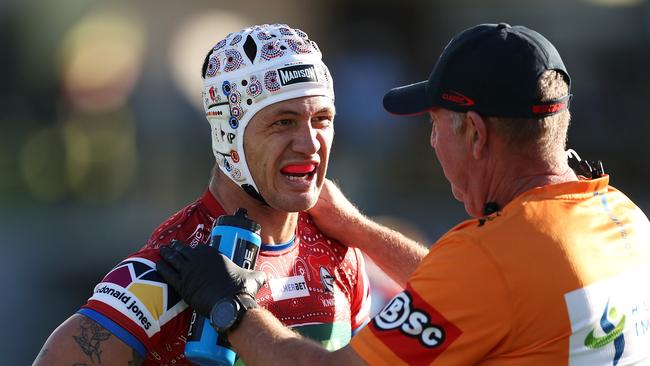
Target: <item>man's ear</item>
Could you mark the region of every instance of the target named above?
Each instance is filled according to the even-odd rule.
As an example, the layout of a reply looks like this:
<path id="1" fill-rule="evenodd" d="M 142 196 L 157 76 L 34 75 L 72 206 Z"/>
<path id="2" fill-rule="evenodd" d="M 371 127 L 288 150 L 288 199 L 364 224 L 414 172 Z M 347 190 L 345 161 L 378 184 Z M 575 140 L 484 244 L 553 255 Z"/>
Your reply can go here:
<path id="1" fill-rule="evenodd" d="M 472 154 L 475 159 L 480 160 L 485 153 L 487 146 L 488 133 L 487 129 L 486 122 L 479 114 L 473 111 L 466 112 L 467 119 L 466 124 L 467 122 L 467 142 L 471 148 Z"/>

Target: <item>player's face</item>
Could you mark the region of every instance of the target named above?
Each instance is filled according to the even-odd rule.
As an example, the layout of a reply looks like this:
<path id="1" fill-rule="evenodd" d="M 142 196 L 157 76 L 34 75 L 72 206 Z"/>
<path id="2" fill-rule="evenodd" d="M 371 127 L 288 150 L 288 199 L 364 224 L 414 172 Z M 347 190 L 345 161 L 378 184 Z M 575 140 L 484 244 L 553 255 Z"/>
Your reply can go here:
<path id="1" fill-rule="evenodd" d="M 334 133 L 333 123 L 335 112 L 333 101 L 329 98 L 322 96 L 312 96 L 293 99 L 276 103 L 264 108 L 253 117 L 247 127 L 244 136 L 244 147 L 247 164 L 260 193 L 271 207 L 280 210 L 291 212 L 303 211 L 314 206 L 318 198 L 325 176 Z"/>
<path id="2" fill-rule="evenodd" d="M 442 168 L 445 176 L 451 185 L 452 192 L 455 198 L 461 202 L 465 202 L 469 181 L 466 160 L 468 151 L 464 142 L 464 135 L 454 133 L 452 126 L 451 112 L 445 109 L 437 108 L 429 112 L 432 129 L 430 140 L 431 145 L 434 150 Z"/>

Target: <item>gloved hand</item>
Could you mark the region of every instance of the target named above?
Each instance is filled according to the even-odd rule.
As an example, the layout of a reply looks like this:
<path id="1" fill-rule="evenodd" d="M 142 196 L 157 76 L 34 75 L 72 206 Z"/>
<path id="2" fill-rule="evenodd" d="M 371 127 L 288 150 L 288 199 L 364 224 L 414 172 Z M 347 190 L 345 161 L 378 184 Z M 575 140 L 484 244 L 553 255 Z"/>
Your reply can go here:
<path id="1" fill-rule="evenodd" d="M 163 260 L 156 263 L 157 270 L 167 283 L 173 287 L 185 301 L 201 315 L 208 317 L 213 305 L 218 301 L 242 293 L 248 294 L 254 297 L 266 280 L 266 275 L 262 272 L 248 270 L 238 266 L 216 249 L 208 245 L 198 245 L 193 248 L 175 240 L 168 246 L 160 247 L 160 253 Z"/>

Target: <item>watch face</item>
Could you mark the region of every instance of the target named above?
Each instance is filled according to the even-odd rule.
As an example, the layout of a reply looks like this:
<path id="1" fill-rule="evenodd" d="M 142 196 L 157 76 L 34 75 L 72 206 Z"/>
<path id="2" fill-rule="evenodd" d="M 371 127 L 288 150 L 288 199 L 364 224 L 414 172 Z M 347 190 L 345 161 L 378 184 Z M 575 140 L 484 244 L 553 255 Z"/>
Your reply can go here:
<path id="1" fill-rule="evenodd" d="M 217 330 L 221 332 L 229 329 L 235 322 L 237 318 L 238 308 L 237 304 L 234 299 L 224 299 L 215 304 L 212 310 L 211 315 L 211 321 L 213 325 Z"/>

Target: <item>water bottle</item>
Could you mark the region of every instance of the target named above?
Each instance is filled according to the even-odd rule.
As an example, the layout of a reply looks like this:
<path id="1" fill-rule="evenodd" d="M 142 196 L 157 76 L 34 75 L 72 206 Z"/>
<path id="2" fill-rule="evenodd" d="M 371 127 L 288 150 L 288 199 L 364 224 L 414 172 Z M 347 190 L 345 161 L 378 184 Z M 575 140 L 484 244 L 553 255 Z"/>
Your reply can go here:
<path id="1" fill-rule="evenodd" d="M 212 231 L 210 245 L 216 248 L 223 254 L 231 259 L 235 264 L 247 269 L 254 269 L 261 244 L 260 232 L 261 226 L 248 218 L 246 209 L 240 207 L 234 215 L 224 215 L 219 217 Z M 225 337 L 219 335 L 210 324 L 210 320 L 194 312 L 191 319 L 185 351 L 186 358 L 196 364 L 203 366 L 230 366 L 234 364 L 236 356 Z"/>

